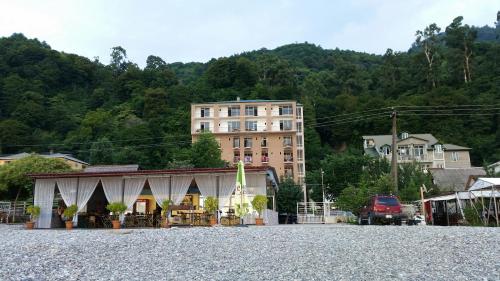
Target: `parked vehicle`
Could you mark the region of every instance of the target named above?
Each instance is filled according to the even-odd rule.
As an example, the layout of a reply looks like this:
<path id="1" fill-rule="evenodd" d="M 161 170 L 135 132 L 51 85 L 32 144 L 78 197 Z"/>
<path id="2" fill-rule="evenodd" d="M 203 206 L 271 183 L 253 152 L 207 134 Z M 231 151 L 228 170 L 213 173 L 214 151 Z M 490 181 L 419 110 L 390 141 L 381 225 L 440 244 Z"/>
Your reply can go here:
<path id="1" fill-rule="evenodd" d="M 358 224 L 367 224 L 369 225 L 377 223 L 393 223 L 397 225 L 402 225 L 402 220 L 406 218 L 402 212 L 401 204 L 396 196 L 377 195 L 370 198 L 366 205 L 361 209 L 358 219 Z"/>

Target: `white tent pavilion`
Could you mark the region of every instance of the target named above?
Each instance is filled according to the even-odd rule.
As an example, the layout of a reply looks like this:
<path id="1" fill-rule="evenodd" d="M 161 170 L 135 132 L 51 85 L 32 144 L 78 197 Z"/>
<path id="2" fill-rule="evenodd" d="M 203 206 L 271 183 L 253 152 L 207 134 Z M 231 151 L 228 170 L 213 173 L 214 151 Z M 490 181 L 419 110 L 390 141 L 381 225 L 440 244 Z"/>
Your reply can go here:
<path id="1" fill-rule="evenodd" d="M 29 175 L 35 180 L 34 195 L 34 204 L 41 207 L 41 214 L 36 224 L 36 228 L 50 228 L 52 217 L 55 191 L 59 191 L 64 202 L 68 206 L 73 204 L 77 206 L 79 212 L 85 210 L 89 201 L 97 186 L 101 186 L 107 202 L 122 202 L 130 208 L 138 198 L 147 183 L 150 188 L 156 204 L 160 205 L 163 200 L 171 199 L 174 205 L 179 204 L 187 194 L 190 184 L 194 181 L 200 192 L 201 196 L 214 196 L 219 200 L 221 209 L 226 208 L 232 199 L 235 187 L 236 169 L 232 168 L 200 168 L 196 169 L 154 170 L 116 171 L 101 172 L 91 171 L 64 173 L 56 173 L 34 174 Z M 272 196 L 274 201 L 274 192 L 278 187 L 275 170 L 269 167 L 247 167 L 248 190 L 249 196 L 261 195 Z M 277 224 L 277 212 L 273 210 L 265 210 L 265 224 Z"/>
<path id="2" fill-rule="evenodd" d="M 489 204 L 486 218 L 485 219 L 485 223 L 487 223 L 489 218 L 490 214 L 491 207 L 494 207 L 494 212 L 493 213 L 496 221 L 496 225 L 500 227 L 499 214 L 499 206 L 497 198 L 499 198 L 498 194 L 500 189 L 500 178 L 483 178 L 478 178 L 478 180 L 469 188 L 469 192 L 476 192 L 483 193 L 490 192 L 489 200 Z M 484 202 L 483 204 L 483 210 L 484 208 Z"/>

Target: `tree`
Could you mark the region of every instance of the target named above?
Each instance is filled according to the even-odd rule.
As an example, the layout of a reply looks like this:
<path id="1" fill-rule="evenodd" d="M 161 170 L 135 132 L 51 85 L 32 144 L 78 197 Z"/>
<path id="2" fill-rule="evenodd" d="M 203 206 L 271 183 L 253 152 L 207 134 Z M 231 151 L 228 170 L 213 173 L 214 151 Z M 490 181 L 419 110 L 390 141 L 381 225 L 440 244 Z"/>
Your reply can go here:
<path id="1" fill-rule="evenodd" d="M 98 139 L 98 141 L 93 143 L 90 149 L 90 158 L 89 162 L 93 165 L 100 164 L 112 164 L 114 163 L 113 158 L 113 145 L 106 136 Z"/>
<path id="2" fill-rule="evenodd" d="M 110 66 L 112 67 L 113 71 L 116 75 L 118 75 L 122 73 L 127 69 L 128 63 L 126 60 L 127 58 L 126 50 L 120 46 L 117 46 L 112 48 Z"/>
<path id="3" fill-rule="evenodd" d="M 26 174 L 35 173 L 49 173 L 70 171 L 71 170 L 70 166 L 60 159 L 51 158 L 47 158 L 35 155 L 33 155 L 11 162 L 11 163 L 0 166 L 0 192 L 4 194 L 4 198 L 8 199 L 21 198 L 30 198 L 33 194 L 33 180 Z"/>
<path id="4" fill-rule="evenodd" d="M 427 77 L 429 82 L 431 82 L 433 88 L 437 87 L 436 86 L 435 69 L 435 63 L 438 53 L 438 48 L 440 43 L 439 34 L 442 29 L 434 23 L 425 28 L 424 31 L 417 30 L 416 35 L 416 43 L 417 47 L 421 48 L 425 56 L 427 64 Z"/>
<path id="5" fill-rule="evenodd" d="M 209 132 L 205 132 L 200 134 L 197 141 L 193 143 L 191 151 L 191 161 L 195 168 L 217 168 L 224 167 L 226 163 L 221 158 L 221 152 L 220 147 L 217 141 L 213 135 Z"/>
<path id="6" fill-rule="evenodd" d="M 286 213 L 286 224 L 288 221 L 290 214 L 296 213 L 297 207 L 297 202 L 301 201 L 303 195 L 301 190 L 299 186 L 294 183 L 292 179 L 286 178 L 280 185 L 276 197 L 277 205 L 277 209 L 279 213 Z"/>
<path id="7" fill-rule="evenodd" d="M 454 49 L 461 54 L 462 60 L 461 58 L 462 64 L 464 82 L 468 83 L 472 81 L 471 74 L 471 59 L 473 52 L 473 44 L 475 40 L 477 35 L 477 31 L 466 24 L 462 25 L 463 16 L 460 16 L 455 18 L 451 24 L 446 28 L 446 34 L 445 39 L 446 45 Z"/>

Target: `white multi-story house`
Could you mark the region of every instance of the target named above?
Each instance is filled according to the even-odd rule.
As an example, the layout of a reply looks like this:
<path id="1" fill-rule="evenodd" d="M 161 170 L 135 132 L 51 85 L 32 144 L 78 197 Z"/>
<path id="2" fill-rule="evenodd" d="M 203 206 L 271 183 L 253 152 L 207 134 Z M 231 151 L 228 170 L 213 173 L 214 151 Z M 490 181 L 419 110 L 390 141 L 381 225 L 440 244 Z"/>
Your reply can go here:
<path id="1" fill-rule="evenodd" d="M 421 164 L 425 169 L 434 168 L 471 168 L 469 152 L 470 148 L 460 146 L 452 144 L 446 144 L 439 141 L 431 134 L 411 134 L 404 132 L 398 136 L 397 145 L 398 163 L 406 163 L 415 161 Z M 365 154 L 377 157 L 383 157 L 390 161 L 393 153 L 392 144 L 392 135 L 373 135 L 371 136 L 363 136 Z"/>

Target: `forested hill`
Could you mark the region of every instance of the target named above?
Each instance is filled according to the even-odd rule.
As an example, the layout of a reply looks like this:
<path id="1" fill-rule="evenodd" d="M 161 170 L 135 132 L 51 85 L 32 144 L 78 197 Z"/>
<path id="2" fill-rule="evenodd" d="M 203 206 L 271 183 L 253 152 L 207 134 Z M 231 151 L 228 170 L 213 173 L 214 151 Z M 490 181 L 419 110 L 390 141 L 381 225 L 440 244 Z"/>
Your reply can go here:
<path id="1" fill-rule="evenodd" d="M 112 48 L 110 64 L 52 50 L 46 43 L 17 34 L 0 39 L 0 147 L 3 154 L 25 151 L 45 152 L 51 150 L 70 153 L 90 163 L 138 163 L 145 168 L 164 168 L 186 158 L 190 144 L 190 103 L 194 102 L 241 99 L 296 99 L 305 105 L 305 118 L 307 170 L 318 169 L 319 160 L 329 154 L 351 148 L 361 149 L 361 136 L 367 134 L 385 134 L 390 133 L 389 106 L 399 105 L 399 129 L 414 133 L 432 133 L 442 141 L 471 147 L 474 165 L 500 160 L 499 110 L 500 106 L 500 44 L 495 40 L 477 40 L 477 30 L 463 23 L 459 17 L 446 28 L 438 29 L 432 25 L 424 29 L 410 52 L 394 52 L 389 49 L 383 56 L 343 50 L 327 50 L 309 43 L 287 45 L 271 50 L 263 49 L 212 60 L 206 63 L 180 63 L 166 64 L 160 57 L 150 56 L 144 69 L 127 60 L 126 51 L 120 47 Z"/>

